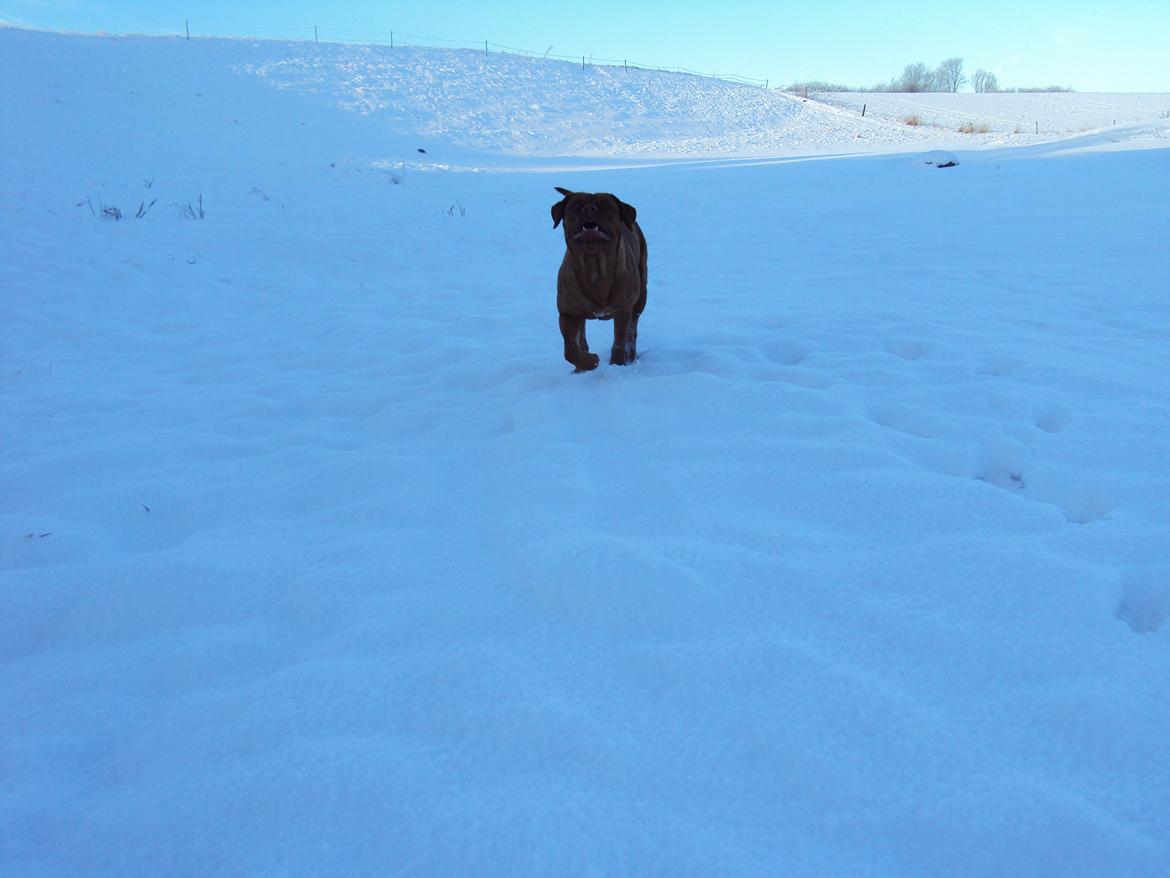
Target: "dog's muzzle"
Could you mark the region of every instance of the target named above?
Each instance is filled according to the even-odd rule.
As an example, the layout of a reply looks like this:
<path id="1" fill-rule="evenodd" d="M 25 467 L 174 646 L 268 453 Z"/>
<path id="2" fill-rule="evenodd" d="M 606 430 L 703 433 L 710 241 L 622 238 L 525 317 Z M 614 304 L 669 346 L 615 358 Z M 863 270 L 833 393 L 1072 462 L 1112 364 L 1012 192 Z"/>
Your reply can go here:
<path id="1" fill-rule="evenodd" d="M 610 241 L 612 236 L 597 224 L 592 222 L 585 222 L 579 230 L 572 235 L 571 239 L 575 241 L 593 241 L 606 242 Z"/>

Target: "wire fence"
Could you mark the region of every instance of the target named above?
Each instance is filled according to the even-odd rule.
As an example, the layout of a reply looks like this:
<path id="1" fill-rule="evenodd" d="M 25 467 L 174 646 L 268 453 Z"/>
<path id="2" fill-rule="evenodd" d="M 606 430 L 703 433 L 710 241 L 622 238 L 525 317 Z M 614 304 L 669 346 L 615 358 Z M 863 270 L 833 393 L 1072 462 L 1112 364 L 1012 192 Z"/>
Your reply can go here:
<path id="1" fill-rule="evenodd" d="M 734 83 L 768 89 L 771 80 L 715 71 L 706 72 L 683 67 L 670 67 L 646 64 L 629 59 L 600 58 L 592 55 L 570 55 L 554 53 L 552 44 L 543 52 L 496 43 L 489 40 L 478 41 L 458 40 L 407 33 L 394 30 L 374 31 L 353 30 L 315 26 L 309 27 L 295 27 L 281 28 L 285 32 L 298 34 L 294 39 L 319 43 L 354 45 L 376 45 L 390 47 L 471 49 L 489 54 L 507 54 L 530 58 L 559 60 L 581 65 L 583 69 L 592 66 L 602 66 L 685 74 L 723 80 Z M 269 29 L 265 28 L 250 29 L 238 28 L 252 33 L 231 35 L 227 38 L 243 36 L 258 39 L 282 39 L 262 35 Z M 197 32 L 195 38 L 225 38 L 222 33 Z M 192 37 L 190 22 L 186 20 L 184 32 L 173 35 Z"/>

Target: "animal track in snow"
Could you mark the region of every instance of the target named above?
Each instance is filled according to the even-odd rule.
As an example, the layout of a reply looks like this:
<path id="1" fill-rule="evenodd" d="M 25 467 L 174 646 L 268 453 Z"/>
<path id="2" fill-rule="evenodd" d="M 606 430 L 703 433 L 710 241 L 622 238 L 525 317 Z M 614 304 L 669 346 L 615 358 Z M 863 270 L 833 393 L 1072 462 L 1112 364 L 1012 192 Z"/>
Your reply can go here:
<path id="1" fill-rule="evenodd" d="M 1156 632 L 1170 616 L 1170 566 L 1157 566 L 1131 570 L 1122 578 L 1120 596 L 1114 609 L 1114 616 L 1128 625 L 1134 633 L 1144 634 Z"/>
<path id="2" fill-rule="evenodd" d="M 777 364 L 787 366 L 794 366 L 802 364 L 808 357 L 811 351 L 807 346 L 795 342 L 783 341 L 777 341 L 763 345 L 763 351 L 766 356 Z"/>
<path id="3" fill-rule="evenodd" d="M 1052 404 L 1042 408 L 1035 414 L 1035 426 L 1049 433 L 1059 433 L 1072 421 L 1072 417 L 1068 410 L 1059 404 Z"/>
<path id="4" fill-rule="evenodd" d="M 1020 447 L 1010 443 L 999 443 L 991 445 L 985 445 L 981 451 L 974 478 L 1003 489 L 1013 491 L 1023 490 L 1029 485 L 1024 475 L 1024 452 Z"/>
<path id="5" fill-rule="evenodd" d="M 1014 442 L 1002 441 L 983 445 L 975 469 L 974 478 L 1000 488 L 1036 501 L 1052 505 L 1061 511 L 1070 523 L 1087 524 L 1104 518 L 1112 508 L 1112 499 L 1103 489 L 1093 486 L 1080 486 L 1067 483 L 1044 468 L 1032 463 L 1026 448 Z"/>

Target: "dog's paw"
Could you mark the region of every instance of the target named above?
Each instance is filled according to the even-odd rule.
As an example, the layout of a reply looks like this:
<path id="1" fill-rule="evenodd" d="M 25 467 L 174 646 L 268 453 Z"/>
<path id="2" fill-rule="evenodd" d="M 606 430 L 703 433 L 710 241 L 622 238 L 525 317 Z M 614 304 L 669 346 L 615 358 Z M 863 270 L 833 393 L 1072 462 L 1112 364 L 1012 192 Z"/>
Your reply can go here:
<path id="1" fill-rule="evenodd" d="M 582 372 L 591 371 L 597 368 L 600 362 L 599 355 L 588 353 L 580 356 L 574 363 L 576 372 Z"/>
<path id="2" fill-rule="evenodd" d="M 616 346 L 611 349 L 610 363 L 613 365 L 628 365 L 633 363 L 637 358 L 636 350 L 632 345 L 628 345 L 621 348 Z"/>

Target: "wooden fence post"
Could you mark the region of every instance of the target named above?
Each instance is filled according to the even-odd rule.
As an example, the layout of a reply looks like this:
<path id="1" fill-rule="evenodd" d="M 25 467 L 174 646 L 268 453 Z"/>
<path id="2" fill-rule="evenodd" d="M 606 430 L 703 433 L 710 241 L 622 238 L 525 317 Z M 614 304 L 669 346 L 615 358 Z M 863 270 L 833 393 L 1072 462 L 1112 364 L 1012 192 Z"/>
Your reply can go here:
<path id="1" fill-rule="evenodd" d="M 189 20 L 185 20 L 186 36 L 186 38 L 189 42 L 190 38 L 189 25 Z"/>
<path id="2" fill-rule="evenodd" d="M 863 103 L 862 118 L 864 118 L 866 113 L 867 104 Z"/>
<path id="3" fill-rule="evenodd" d="M 319 44 L 318 28 L 315 24 L 314 29 L 315 43 Z"/>

